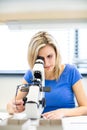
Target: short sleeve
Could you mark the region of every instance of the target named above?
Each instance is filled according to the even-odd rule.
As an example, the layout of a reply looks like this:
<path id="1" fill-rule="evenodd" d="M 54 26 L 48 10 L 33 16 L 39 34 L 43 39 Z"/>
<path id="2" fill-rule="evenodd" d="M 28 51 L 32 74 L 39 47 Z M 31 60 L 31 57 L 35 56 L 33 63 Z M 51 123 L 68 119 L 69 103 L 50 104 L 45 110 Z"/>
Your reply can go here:
<path id="1" fill-rule="evenodd" d="M 32 71 L 29 70 L 25 73 L 24 78 L 28 83 L 32 83 L 33 75 L 32 76 Z"/>
<path id="2" fill-rule="evenodd" d="M 76 67 L 76 66 L 73 65 L 72 68 L 72 72 L 71 70 L 72 73 L 71 79 L 72 77 L 71 81 L 72 79 L 72 86 L 79 80 L 83 78 L 79 71 Z"/>

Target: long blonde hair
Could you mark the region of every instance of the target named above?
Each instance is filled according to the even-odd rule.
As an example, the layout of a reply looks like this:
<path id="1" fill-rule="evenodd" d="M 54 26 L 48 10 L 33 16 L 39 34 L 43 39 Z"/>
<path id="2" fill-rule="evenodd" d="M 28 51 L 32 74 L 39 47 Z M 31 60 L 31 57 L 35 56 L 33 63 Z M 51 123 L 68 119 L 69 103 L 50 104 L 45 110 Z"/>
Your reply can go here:
<path id="1" fill-rule="evenodd" d="M 49 45 L 53 47 L 55 51 L 56 57 L 56 59 L 55 64 L 56 62 L 54 69 L 54 73 L 55 77 L 53 78 L 57 79 L 59 77 L 60 71 L 61 61 L 61 57 L 57 42 L 56 41 L 52 35 L 47 32 L 43 31 L 39 31 L 41 32 L 36 33 L 32 38 L 29 44 L 28 49 L 28 63 L 31 69 L 33 69 L 34 64 L 36 59 L 38 55 L 39 50 L 43 47 L 47 45 Z"/>

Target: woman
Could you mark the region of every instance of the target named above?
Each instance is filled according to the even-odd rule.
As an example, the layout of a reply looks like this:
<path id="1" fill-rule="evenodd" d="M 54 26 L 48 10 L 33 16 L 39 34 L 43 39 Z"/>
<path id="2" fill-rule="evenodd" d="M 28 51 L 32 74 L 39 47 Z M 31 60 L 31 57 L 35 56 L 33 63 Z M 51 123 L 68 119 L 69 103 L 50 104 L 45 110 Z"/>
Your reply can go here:
<path id="1" fill-rule="evenodd" d="M 42 31 L 35 34 L 32 38 L 29 44 L 28 51 L 28 62 L 31 69 L 31 70 L 28 70 L 25 74 L 22 83 L 24 84 L 31 83 L 32 75 L 32 71 L 37 56 L 41 56 L 44 57 L 44 61 L 45 63 L 44 67 L 45 75 L 45 86 L 50 86 L 51 88 L 51 92 L 47 93 L 45 93 L 46 101 L 46 106 L 44 110 L 42 115 L 44 118 L 51 119 L 58 119 L 62 117 L 69 116 L 74 116 L 87 115 L 87 98 L 83 88 L 82 80 L 82 77 L 78 70 L 77 70 L 75 66 L 68 64 L 62 64 L 61 62 L 61 58 L 59 49 L 57 44 L 55 40 L 49 33 L 45 32 Z M 25 92 L 21 92 L 19 91 L 16 98 L 16 104 L 15 106 L 15 101 L 14 99 L 7 104 L 7 109 L 10 114 L 12 114 L 16 112 L 22 112 L 25 108 L 23 104 L 24 103 L 22 99 L 28 94 Z M 74 96 L 75 96 L 78 104 L 78 106 L 75 106 Z"/>

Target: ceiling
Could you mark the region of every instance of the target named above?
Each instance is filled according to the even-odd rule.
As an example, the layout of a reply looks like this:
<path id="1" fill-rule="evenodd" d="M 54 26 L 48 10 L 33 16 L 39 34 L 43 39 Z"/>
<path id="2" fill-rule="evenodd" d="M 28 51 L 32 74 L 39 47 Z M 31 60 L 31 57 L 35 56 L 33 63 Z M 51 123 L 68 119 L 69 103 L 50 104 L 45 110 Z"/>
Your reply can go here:
<path id="1" fill-rule="evenodd" d="M 10 12 L 8 13 L 17 12 L 22 12 L 37 11 L 45 11 L 52 10 L 50 11 L 55 10 L 87 10 L 87 0 L 0 0 L 0 12 L 2 13 L 6 13 Z"/>
<path id="2" fill-rule="evenodd" d="M 74 19 L 72 18 L 77 19 L 75 18 L 80 19 L 87 19 L 87 0 L 0 0 L 0 22 L 11 21 L 18 20 L 22 20 L 39 19 L 66 19 L 70 18 L 68 19 Z"/>

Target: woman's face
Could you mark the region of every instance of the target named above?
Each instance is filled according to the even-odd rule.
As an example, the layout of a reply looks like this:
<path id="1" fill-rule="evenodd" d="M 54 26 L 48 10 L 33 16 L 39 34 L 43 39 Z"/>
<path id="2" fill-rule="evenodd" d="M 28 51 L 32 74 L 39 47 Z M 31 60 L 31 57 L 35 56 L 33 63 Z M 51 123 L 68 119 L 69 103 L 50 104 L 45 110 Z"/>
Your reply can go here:
<path id="1" fill-rule="evenodd" d="M 46 46 L 42 48 L 39 50 L 39 54 L 37 55 L 44 57 L 44 59 L 45 65 L 44 63 L 45 72 L 49 72 L 53 71 L 53 70 L 55 66 L 56 56 L 55 51 L 53 47 L 49 45 L 46 45 Z"/>

